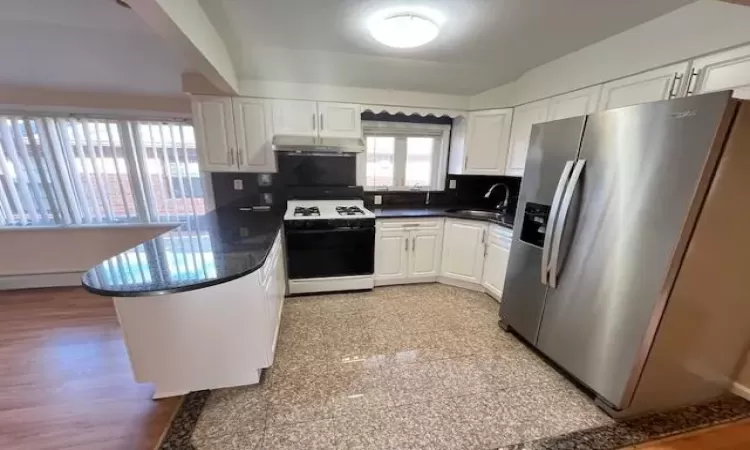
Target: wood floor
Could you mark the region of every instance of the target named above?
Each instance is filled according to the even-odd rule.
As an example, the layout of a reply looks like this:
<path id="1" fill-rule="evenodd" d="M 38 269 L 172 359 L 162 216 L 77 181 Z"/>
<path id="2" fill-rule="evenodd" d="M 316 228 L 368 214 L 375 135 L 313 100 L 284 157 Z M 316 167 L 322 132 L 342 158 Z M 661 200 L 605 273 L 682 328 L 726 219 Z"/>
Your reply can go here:
<path id="1" fill-rule="evenodd" d="M 9 291 L 0 291 L 0 450 L 24 449 L 149 450 L 155 446 L 179 403 L 179 398 L 151 401 L 151 386 L 135 384 L 132 378 L 126 353 L 111 300 L 91 295 L 78 288 Z M 750 450 L 750 419 L 635 447 L 639 450 Z"/>
<path id="2" fill-rule="evenodd" d="M 151 386 L 138 384 L 133 381 L 127 356 L 111 300 L 91 295 L 79 288 L 0 291 L 0 449 L 35 449 L 128 450 L 153 449 L 179 403 L 179 398 L 151 401 Z"/>
<path id="3" fill-rule="evenodd" d="M 750 449 L 750 420 L 744 420 L 738 422 L 706 429 L 656 442 L 641 445 L 633 448 L 640 450 L 746 450 Z"/>

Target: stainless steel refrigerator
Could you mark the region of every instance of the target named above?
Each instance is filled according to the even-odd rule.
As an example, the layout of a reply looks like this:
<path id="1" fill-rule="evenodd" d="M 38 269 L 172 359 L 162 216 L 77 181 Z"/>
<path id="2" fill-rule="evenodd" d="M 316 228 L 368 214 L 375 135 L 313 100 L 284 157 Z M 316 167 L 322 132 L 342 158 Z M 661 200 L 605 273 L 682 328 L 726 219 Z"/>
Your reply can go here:
<path id="1" fill-rule="evenodd" d="M 726 393 L 747 352 L 750 335 L 750 128 L 750 102 L 736 101 L 726 92 L 633 106 L 534 126 L 514 224 L 514 235 L 500 311 L 501 324 L 517 333 L 559 367 L 594 392 L 599 404 L 612 415 L 626 415 L 706 400 Z"/>

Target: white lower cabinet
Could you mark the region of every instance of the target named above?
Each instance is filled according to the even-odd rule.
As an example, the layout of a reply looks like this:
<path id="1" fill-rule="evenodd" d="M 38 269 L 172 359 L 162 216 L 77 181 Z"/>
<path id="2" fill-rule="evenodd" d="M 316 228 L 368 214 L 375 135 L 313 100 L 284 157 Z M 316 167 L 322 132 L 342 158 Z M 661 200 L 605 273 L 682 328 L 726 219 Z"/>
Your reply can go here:
<path id="1" fill-rule="evenodd" d="M 424 219 L 415 220 L 400 219 L 377 219 L 375 253 L 375 285 L 387 285 L 437 281 L 485 291 L 499 300 L 502 294 L 512 239 L 512 230 L 496 225 L 478 221 L 458 219 Z"/>
<path id="2" fill-rule="evenodd" d="M 380 285 L 435 281 L 440 273 L 440 260 L 442 244 L 443 219 L 404 220 L 400 219 L 378 219 L 377 226 L 375 252 L 375 284 Z"/>
<path id="3" fill-rule="evenodd" d="M 493 296 L 500 300 L 502 295 L 510 252 L 510 247 L 512 240 L 512 231 L 497 225 L 490 225 L 489 230 L 489 237 L 487 241 L 482 282 L 482 286 Z"/>
<path id="4" fill-rule="evenodd" d="M 468 283 L 481 284 L 484 262 L 485 245 L 488 225 L 482 222 L 454 219 L 446 219 L 443 243 L 441 276 Z"/>

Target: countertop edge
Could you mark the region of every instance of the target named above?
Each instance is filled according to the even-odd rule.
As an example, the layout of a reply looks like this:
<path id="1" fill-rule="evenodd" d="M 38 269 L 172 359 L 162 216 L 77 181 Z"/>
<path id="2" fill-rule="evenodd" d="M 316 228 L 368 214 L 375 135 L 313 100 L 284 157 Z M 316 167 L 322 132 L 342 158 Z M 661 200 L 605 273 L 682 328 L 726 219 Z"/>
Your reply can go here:
<path id="1" fill-rule="evenodd" d="M 489 218 L 482 218 L 462 216 L 461 214 L 448 212 L 444 209 L 436 208 L 433 210 L 429 208 L 389 208 L 385 211 L 401 211 L 403 214 L 395 215 L 389 215 L 383 212 L 381 208 L 374 208 L 376 219 L 411 219 L 437 217 L 452 218 L 475 221 L 494 224 L 513 231 L 513 226 L 509 224 L 500 222 Z M 408 214 L 409 211 L 413 211 L 413 214 Z"/>
<path id="2" fill-rule="evenodd" d="M 132 291 L 113 291 L 100 289 L 87 285 L 83 279 L 88 270 L 81 277 L 81 285 L 86 291 L 99 296 L 123 298 L 148 297 L 153 297 L 180 293 L 192 291 L 223 284 L 251 274 L 257 271 L 264 266 L 268 258 L 279 234 L 283 228 L 283 219 L 280 218 L 278 227 L 275 232 L 273 241 L 268 246 L 262 257 L 256 265 L 249 269 L 232 275 L 187 285 L 178 286 L 174 288 L 167 289 Z"/>

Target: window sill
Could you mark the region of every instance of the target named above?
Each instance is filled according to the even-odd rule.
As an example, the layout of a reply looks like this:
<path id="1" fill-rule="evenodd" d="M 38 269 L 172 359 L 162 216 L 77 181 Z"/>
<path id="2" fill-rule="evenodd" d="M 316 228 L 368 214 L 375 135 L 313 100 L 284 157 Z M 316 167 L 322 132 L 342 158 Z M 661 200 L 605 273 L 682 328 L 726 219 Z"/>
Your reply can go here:
<path id="1" fill-rule="evenodd" d="M 182 225 L 178 222 L 157 222 L 153 223 L 137 222 L 129 223 L 80 224 L 64 225 L 53 224 L 47 225 L 20 225 L 0 226 L 0 232 L 7 231 L 35 231 L 60 230 L 103 229 L 117 229 L 140 228 L 162 228 L 169 227 L 173 228 Z"/>

